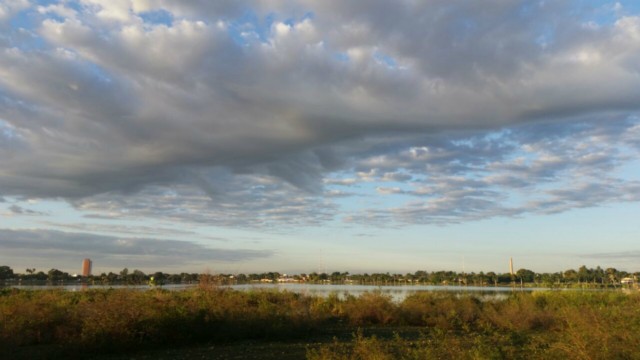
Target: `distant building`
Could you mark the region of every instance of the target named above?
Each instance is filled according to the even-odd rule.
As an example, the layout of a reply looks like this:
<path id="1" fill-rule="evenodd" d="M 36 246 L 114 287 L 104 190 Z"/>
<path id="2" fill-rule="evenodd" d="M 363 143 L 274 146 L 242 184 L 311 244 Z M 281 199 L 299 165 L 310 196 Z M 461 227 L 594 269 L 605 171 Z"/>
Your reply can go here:
<path id="1" fill-rule="evenodd" d="M 92 263 L 91 259 L 87 258 L 85 258 L 82 263 L 82 276 L 85 277 L 89 276 L 91 275 L 92 267 Z"/>

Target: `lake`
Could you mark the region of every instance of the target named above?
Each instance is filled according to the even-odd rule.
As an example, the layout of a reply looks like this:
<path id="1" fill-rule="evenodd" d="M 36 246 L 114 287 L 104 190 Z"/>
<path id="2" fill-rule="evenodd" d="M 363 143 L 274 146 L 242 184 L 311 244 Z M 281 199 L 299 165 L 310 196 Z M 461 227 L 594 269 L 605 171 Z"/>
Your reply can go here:
<path id="1" fill-rule="evenodd" d="M 284 283 L 275 284 L 265 283 L 251 283 L 238 285 L 228 285 L 220 286 L 242 291 L 261 290 L 286 291 L 308 295 L 325 297 L 335 293 L 341 298 L 347 295 L 357 296 L 369 292 L 378 292 L 391 296 L 394 301 L 401 301 L 409 295 L 421 292 L 445 292 L 493 297 L 501 297 L 513 292 L 549 291 L 551 288 L 511 287 L 488 287 L 466 286 L 422 285 L 388 285 L 376 286 L 372 285 L 328 284 Z M 152 288 L 146 285 L 98 285 L 75 284 L 71 285 L 9 285 L 5 287 L 32 290 L 61 289 L 69 291 L 81 291 L 87 289 L 133 289 L 144 290 Z M 178 291 L 197 287 L 197 284 L 170 284 L 156 287 L 162 289 Z"/>

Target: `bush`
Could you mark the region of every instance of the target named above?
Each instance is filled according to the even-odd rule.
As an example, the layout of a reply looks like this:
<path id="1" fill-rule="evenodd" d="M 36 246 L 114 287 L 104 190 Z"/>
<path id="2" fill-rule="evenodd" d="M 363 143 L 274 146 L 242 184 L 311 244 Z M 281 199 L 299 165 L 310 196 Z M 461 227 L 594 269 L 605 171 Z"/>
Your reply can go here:
<path id="1" fill-rule="evenodd" d="M 342 309 L 343 315 L 347 318 L 351 325 L 361 326 L 368 325 L 385 325 L 394 322 L 397 318 L 397 307 L 391 302 L 391 297 L 380 292 L 367 292 L 356 298 L 352 296 L 347 298 Z"/>
<path id="2" fill-rule="evenodd" d="M 366 293 L 358 297 L 332 295 L 325 298 L 307 296 L 288 292 L 256 291 L 244 292 L 209 286 L 186 291 L 147 290 L 91 290 L 82 292 L 5 290 L 0 293 L 0 352 L 35 345 L 53 347 L 72 353 L 79 351 L 94 352 L 124 351 L 152 346 L 204 342 L 215 343 L 252 339 L 275 340 L 306 339 L 316 331 L 354 331 L 359 328 L 351 341 L 343 342 L 336 341 L 309 350 L 308 357 L 314 359 L 343 359 L 504 358 L 637 359 L 640 349 L 640 294 L 616 292 L 560 292 L 518 293 L 507 297 L 490 300 L 444 293 L 422 293 L 409 296 L 399 304 L 380 292 Z M 388 332 L 406 328 L 415 329 L 409 337 L 405 331 L 389 339 Z M 375 330 L 390 329 L 385 336 L 376 337 Z"/>

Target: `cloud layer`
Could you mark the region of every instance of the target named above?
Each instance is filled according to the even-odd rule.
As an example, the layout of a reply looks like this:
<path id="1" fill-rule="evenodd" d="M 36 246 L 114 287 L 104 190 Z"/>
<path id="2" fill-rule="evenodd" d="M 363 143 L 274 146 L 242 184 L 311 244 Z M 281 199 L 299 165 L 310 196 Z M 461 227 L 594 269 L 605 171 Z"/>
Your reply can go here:
<path id="1" fill-rule="evenodd" d="M 234 227 L 259 227 L 317 225 L 334 220 L 371 223 L 445 224 L 501 216 L 557 212 L 615 201 L 638 201 L 639 180 L 624 173 L 640 150 L 638 110 L 640 106 L 640 18 L 619 8 L 583 9 L 567 2 L 370 1 L 365 8 L 354 2 L 298 1 L 294 2 L 118 1 L 85 0 L 26 6 L 27 2 L 11 2 L 0 7 L 0 21 L 7 30 L 0 38 L 0 197 L 65 199 L 90 217 L 113 218 L 147 217 Z M 368 204 L 360 209 L 340 210 L 340 199 L 370 195 L 395 198 L 385 205 Z M 614 20 L 597 22 L 593 17 L 604 12 Z M 26 213 L 19 207 L 12 207 L 13 214 Z"/>
<path id="2" fill-rule="evenodd" d="M 182 267 L 197 265 L 244 261 L 272 256 L 273 252 L 243 249 L 224 249 L 207 247 L 194 242 L 145 238 L 115 237 L 76 232 L 66 232 L 51 230 L 8 230 L 0 229 L 0 244 L 4 255 L 14 258 L 29 258 L 37 254 L 46 253 L 48 267 L 57 263 L 67 266 L 76 262 L 85 257 L 90 257 L 103 268 L 107 267 L 130 266 L 145 268 L 161 266 L 165 268 L 177 266 Z M 25 263 L 24 266 L 33 266 Z"/>

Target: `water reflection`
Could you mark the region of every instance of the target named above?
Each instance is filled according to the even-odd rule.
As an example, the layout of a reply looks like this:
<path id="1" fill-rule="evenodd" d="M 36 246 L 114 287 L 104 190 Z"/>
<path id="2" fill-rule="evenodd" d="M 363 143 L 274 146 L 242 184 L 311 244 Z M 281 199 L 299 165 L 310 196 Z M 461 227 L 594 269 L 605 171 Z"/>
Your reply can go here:
<path id="1" fill-rule="evenodd" d="M 269 290 L 283 290 L 308 295 L 325 297 L 334 294 L 341 298 L 352 295 L 356 297 L 368 292 L 376 292 L 388 295 L 395 301 L 401 301 L 411 294 L 423 292 L 445 292 L 454 293 L 462 295 L 467 294 L 482 297 L 489 297 L 494 298 L 506 297 L 509 293 L 522 291 L 526 292 L 546 290 L 551 290 L 544 288 L 480 287 L 470 286 L 450 286 L 416 285 L 378 286 L 368 285 L 323 285 L 298 283 L 300 284 L 248 284 L 231 286 L 231 288 L 242 290 L 262 289 Z"/>
<path id="2" fill-rule="evenodd" d="M 282 284 L 249 283 L 249 284 L 222 286 L 228 288 L 243 291 L 255 290 L 276 291 L 287 291 L 307 295 L 324 297 L 334 294 L 341 298 L 351 295 L 356 297 L 368 292 L 378 292 L 389 296 L 395 301 L 401 301 L 411 294 L 423 292 L 447 292 L 463 295 L 467 294 L 481 297 L 498 298 L 506 297 L 509 293 L 514 292 L 549 291 L 549 288 L 492 287 L 456 286 L 412 285 L 379 286 L 367 285 L 347 285 L 294 283 Z M 80 291 L 88 289 L 124 289 L 145 290 L 155 288 L 176 291 L 198 287 L 197 284 L 172 284 L 154 287 L 146 285 L 98 285 L 74 284 L 72 285 L 15 285 L 10 287 L 14 288 L 32 290 L 61 289 L 69 291 Z"/>

